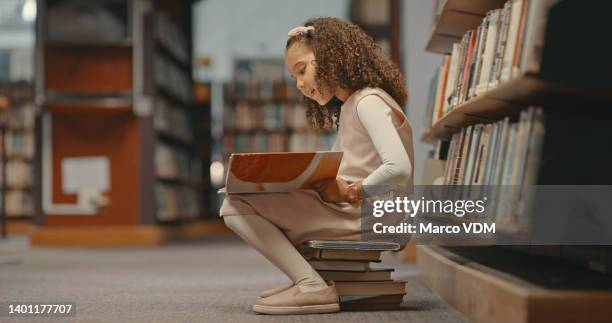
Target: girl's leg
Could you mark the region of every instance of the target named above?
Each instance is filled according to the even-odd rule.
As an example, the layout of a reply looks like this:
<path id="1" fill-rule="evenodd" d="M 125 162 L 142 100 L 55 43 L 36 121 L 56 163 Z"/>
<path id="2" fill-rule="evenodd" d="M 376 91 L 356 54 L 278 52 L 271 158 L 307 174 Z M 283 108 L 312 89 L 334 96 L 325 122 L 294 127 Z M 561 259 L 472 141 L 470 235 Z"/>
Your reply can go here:
<path id="1" fill-rule="evenodd" d="M 287 275 L 303 291 L 314 291 L 327 288 L 327 284 L 303 257 L 297 250 L 280 229 L 270 222 L 257 214 L 239 215 L 224 216 L 223 218 L 227 226 L 236 233 L 244 240 L 256 249 L 273 264 Z"/>

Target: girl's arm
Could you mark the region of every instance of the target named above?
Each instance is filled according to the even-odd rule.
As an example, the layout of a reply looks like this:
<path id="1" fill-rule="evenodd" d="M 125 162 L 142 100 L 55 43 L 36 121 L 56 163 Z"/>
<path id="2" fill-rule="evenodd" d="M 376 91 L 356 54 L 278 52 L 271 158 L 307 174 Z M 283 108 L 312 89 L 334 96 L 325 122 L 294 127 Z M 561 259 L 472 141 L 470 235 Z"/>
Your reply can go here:
<path id="1" fill-rule="evenodd" d="M 382 161 L 382 165 L 363 180 L 362 185 L 394 185 L 401 184 L 408 179 L 412 171 L 412 167 L 406 151 L 397 132 L 393 121 L 395 116 L 390 107 L 379 97 L 375 95 L 370 95 L 363 98 L 359 103 L 357 107 L 357 113 L 360 120 L 367 131 Z"/>

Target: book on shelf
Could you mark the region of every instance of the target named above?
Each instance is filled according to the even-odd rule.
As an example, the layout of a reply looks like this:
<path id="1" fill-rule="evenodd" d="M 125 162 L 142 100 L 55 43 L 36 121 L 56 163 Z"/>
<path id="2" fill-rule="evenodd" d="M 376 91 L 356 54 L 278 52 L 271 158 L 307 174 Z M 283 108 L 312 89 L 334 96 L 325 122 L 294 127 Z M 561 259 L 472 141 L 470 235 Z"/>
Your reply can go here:
<path id="1" fill-rule="evenodd" d="M 154 129 L 159 132 L 169 134 L 184 141 L 189 142 L 193 140 L 193 133 L 190 118 L 190 114 L 186 107 L 172 103 L 162 97 L 157 97 L 155 104 L 155 112 L 153 118 Z"/>
<path id="2" fill-rule="evenodd" d="M 26 159 L 32 159 L 34 155 L 34 151 L 35 147 L 34 142 L 34 135 L 33 131 L 29 131 L 13 130 L 9 129 L 6 133 L 6 140 L 0 140 L 0 148 L 2 147 L 4 142 L 6 142 L 6 153 L 8 157 L 16 157 Z"/>
<path id="3" fill-rule="evenodd" d="M 157 10 L 154 16 L 154 36 L 164 47 L 168 51 L 172 53 L 176 59 L 184 64 L 189 64 L 189 59 L 188 43 L 184 34 L 180 31 L 180 26 L 170 20 L 167 14 L 161 10 Z"/>
<path id="4" fill-rule="evenodd" d="M 478 124 L 465 128 L 459 133 L 453 134 L 450 141 L 444 176 L 444 185 L 488 185 L 494 188 L 491 208 L 496 210 L 496 220 L 503 222 L 521 222 L 520 216 L 525 212 L 526 207 L 523 200 L 527 198 L 521 189 L 512 189 L 507 192 L 500 187 L 519 188 L 536 184 L 537 173 L 544 134 L 544 120 L 541 108 L 531 107 L 526 110 L 522 111 L 517 122 L 511 122 L 508 117 L 491 124 Z"/>
<path id="5" fill-rule="evenodd" d="M 9 159 L 6 165 L 7 183 L 6 183 L 9 188 L 17 188 L 22 189 L 31 187 L 33 180 L 33 167 L 32 163 L 24 160 L 11 160 Z M 2 180 L 2 175 L 0 171 L 0 183 Z M 0 162 L 0 168 L 2 163 Z"/>
<path id="6" fill-rule="evenodd" d="M 390 268 L 371 268 L 367 271 L 354 271 L 332 270 L 318 270 L 319 275 L 325 280 L 331 280 L 336 282 L 341 281 L 384 281 L 391 280 L 391 275 L 394 269 Z"/>
<path id="7" fill-rule="evenodd" d="M 180 219 L 189 219 L 198 217 L 201 212 L 200 206 L 201 204 L 194 188 L 182 186 L 172 185 L 161 183 L 157 183 L 155 189 L 157 208 L 157 219 L 161 221 L 170 221 Z"/>
<path id="8" fill-rule="evenodd" d="M 0 191 L 0 197 L 2 193 L 3 194 L 7 194 L 5 196 L 6 209 L 5 210 L 8 217 L 16 217 L 29 216 L 33 215 L 34 210 L 33 209 L 33 194 L 29 191 L 18 189 L 9 189 L 7 192 Z"/>
<path id="9" fill-rule="evenodd" d="M 199 160 L 192 155 L 189 151 L 178 147 L 174 147 L 163 143 L 159 143 L 155 146 L 154 157 L 154 161 L 156 176 L 163 179 L 172 179 L 182 181 L 198 181 L 202 176 L 202 165 Z"/>
<path id="10" fill-rule="evenodd" d="M 343 153 L 339 151 L 321 151 L 317 152 L 291 152 L 269 153 L 235 153 L 230 156 L 228 168 L 226 175 L 225 188 L 218 192 L 222 193 L 250 193 L 285 192 L 302 189 L 312 189 L 315 182 L 326 179 L 335 179 L 339 168 Z"/>

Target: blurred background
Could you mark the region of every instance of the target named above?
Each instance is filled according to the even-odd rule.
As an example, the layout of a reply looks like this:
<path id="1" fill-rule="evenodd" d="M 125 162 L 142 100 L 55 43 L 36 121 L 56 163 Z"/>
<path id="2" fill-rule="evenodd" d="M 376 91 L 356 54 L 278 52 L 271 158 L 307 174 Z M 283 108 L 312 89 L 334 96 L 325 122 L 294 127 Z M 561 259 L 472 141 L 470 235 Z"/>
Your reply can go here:
<path id="1" fill-rule="evenodd" d="M 606 33 L 611 3 L 561 0 L 402 0 L 0 0 L 0 302 L 53 299 L 78 301 L 81 321 L 200 321 L 204 317 L 216 321 L 258 320 L 248 311 L 257 292 L 285 281 L 284 276 L 227 229 L 218 215 L 227 160 L 232 152 L 302 151 L 330 150 L 336 133 L 309 128 L 297 89 L 283 65 L 287 32 L 312 17 L 334 16 L 356 23 L 370 36 L 404 73 L 410 98 L 405 108 L 414 136 L 414 182 L 420 184 L 515 186 L 521 191 L 492 211 L 499 231 L 487 247 L 408 246 L 404 251 L 382 256 L 403 289 L 390 304 L 371 299 L 374 305 L 402 306 L 402 313 L 360 313 L 359 321 L 401 320 L 459 322 L 467 318 L 476 322 L 609 321 L 612 284 L 612 252 L 609 245 L 536 244 L 527 233 L 573 232 L 576 227 L 589 226 L 609 238 L 612 230 L 598 217 L 590 199 L 570 201 L 581 208 L 564 210 L 550 218 L 529 211 L 529 185 L 609 185 L 612 181 L 611 116 L 612 65 Z M 356 320 L 350 313 L 340 313 L 345 320 Z"/>
<path id="2" fill-rule="evenodd" d="M 433 14 L 433 4 L 384 0 L 284 1 L 276 0 L 240 1 L 52 0 L 7 0 L 0 3 L 0 93 L 7 108 L 7 186 L 5 192 L 7 214 L 14 229 L 24 231 L 32 223 L 44 227 L 52 226 L 171 225 L 209 219 L 215 231 L 220 197 L 216 192 L 223 184 L 227 157 L 233 152 L 329 150 L 335 138 L 334 132 L 313 130 L 307 123 L 299 93 L 284 67 L 284 49 L 287 31 L 312 17 L 335 16 L 356 23 L 375 39 L 377 43 L 404 71 L 410 90 L 410 104 L 405 108 L 411 120 L 423 120 L 429 81 L 431 71 L 439 61 L 438 56 L 423 52 Z M 420 174 L 427 146 L 416 142 L 416 179 Z M 414 129 L 417 134 L 422 122 L 414 122 Z"/>

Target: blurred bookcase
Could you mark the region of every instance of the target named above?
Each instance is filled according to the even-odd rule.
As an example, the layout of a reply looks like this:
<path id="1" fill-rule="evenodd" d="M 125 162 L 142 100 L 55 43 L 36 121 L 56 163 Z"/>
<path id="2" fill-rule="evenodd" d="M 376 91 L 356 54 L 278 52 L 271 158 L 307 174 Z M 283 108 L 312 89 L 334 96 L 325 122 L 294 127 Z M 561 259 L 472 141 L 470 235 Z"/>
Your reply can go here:
<path id="1" fill-rule="evenodd" d="M 223 149 L 225 157 L 234 152 L 312 151 L 330 149 L 335 137 L 333 129 L 325 130 L 316 130 L 308 122 L 306 116 L 306 107 L 301 103 L 302 95 L 293 82 L 288 80 L 284 77 L 285 69 L 283 61 L 274 59 L 262 59 L 260 60 L 240 60 L 235 63 L 235 79 L 224 86 L 224 112 L 223 116 L 224 130 L 224 136 Z"/>
<path id="2" fill-rule="evenodd" d="M 436 2 L 434 23 L 427 50 L 444 54 L 441 67 L 434 72 L 423 140 L 437 145 L 433 157 L 446 163 L 438 175 L 446 185 L 518 187 L 523 190 L 509 199 L 509 203 L 494 209 L 497 234 L 491 246 L 471 247 L 443 247 L 419 246 L 416 259 L 424 280 L 442 297 L 475 322 L 606 321 L 610 314 L 609 306 L 604 305 L 612 299 L 609 284 L 612 267 L 612 250 L 609 246 L 531 245 L 529 232 L 546 232 L 554 219 L 526 212 L 527 188 L 534 185 L 610 185 L 612 178 L 607 170 L 612 158 L 610 149 L 603 149 L 612 138 L 609 134 L 612 80 L 611 76 L 612 65 L 605 56 L 606 50 L 593 31 L 601 27 L 609 5 L 599 7 L 571 1 L 476 1 L 446 0 Z M 585 214 L 575 214 L 565 225 L 576 225 Z M 453 223 L 453 217 L 435 220 Z M 597 151 L 597 158 L 591 158 L 589 151 Z M 586 275 L 593 278 L 591 282 L 580 279 Z M 553 283 L 542 276 L 555 277 Z M 494 246 L 498 242 L 507 246 Z M 572 27 L 565 27 L 572 20 Z"/>
<path id="3" fill-rule="evenodd" d="M 34 134 L 34 115 L 33 88 L 31 83 L 27 81 L 19 81 L 17 82 L 6 82 L 0 88 L 0 104 L 3 108 L 2 112 L 6 128 L 6 139 L 0 140 L 0 150 L 6 150 L 6 190 L 2 191 L 6 205 L 7 227 L 8 234 L 21 234 L 29 232 L 34 212 L 33 194 Z M 2 146 L 6 141 L 6 147 Z M 3 180 L 0 173 L 0 181 Z"/>
<path id="4" fill-rule="evenodd" d="M 38 227 L 32 236 L 32 244 L 39 245 L 154 245 L 169 239 L 226 232 L 221 221 L 206 219 L 209 208 L 205 198 L 209 185 L 206 161 L 208 154 L 202 152 L 198 144 L 210 139 L 196 137 L 196 127 L 207 114 L 197 110 L 209 108 L 206 104 L 195 100 L 191 63 L 191 29 L 192 1 L 146 0 L 106 0 L 93 2 L 56 0 L 39 0 L 37 23 L 37 69 L 36 98 L 38 110 L 37 119 L 37 166 L 36 223 Z M 95 157 L 107 163 L 108 184 L 105 191 L 85 193 L 86 189 L 77 192 L 66 190 L 70 181 L 85 181 L 67 171 L 66 160 L 86 161 Z"/>
<path id="5" fill-rule="evenodd" d="M 402 69 L 402 51 L 400 38 L 401 24 L 401 1 L 397 0 L 355 0 L 351 2 L 350 16 L 351 21 L 356 24 L 372 37 L 381 48 L 385 54 L 389 56 Z"/>

